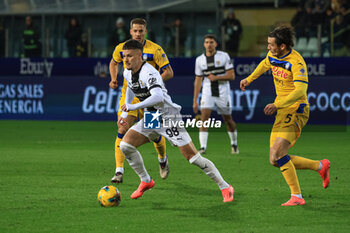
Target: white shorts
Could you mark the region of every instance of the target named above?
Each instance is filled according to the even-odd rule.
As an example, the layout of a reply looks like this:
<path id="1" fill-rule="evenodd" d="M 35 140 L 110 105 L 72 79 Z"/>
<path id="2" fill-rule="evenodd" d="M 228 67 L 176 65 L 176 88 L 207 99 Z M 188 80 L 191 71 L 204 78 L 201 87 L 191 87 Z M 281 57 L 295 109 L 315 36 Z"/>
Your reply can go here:
<path id="1" fill-rule="evenodd" d="M 158 140 L 160 135 L 165 137 L 173 146 L 183 146 L 188 144 L 192 141 L 187 131 L 184 127 L 172 126 L 168 123 L 166 124 L 162 123 L 160 129 L 144 128 L 144 118 L 142 118 L 142 119 L 132 126 L 130 129 L 134 130 L 150 139 L 150 141 L 156 141 Z M 182 120 L 182 118 L 178 118 L 175 120 Z M 171 120 L 174 121 L 174 119 Z"/>
<path id="2" fill-rule="evenodd" d="M 230 95 L 217 97 L 209 95 L 202 95 L 200 108 L 203 109 L 209 109 L 214 110 L 214 107 L 216 107 L 216 110 L 218 114 L 223 115 L 231 115 L 232 113 L 232 104 Z"/>

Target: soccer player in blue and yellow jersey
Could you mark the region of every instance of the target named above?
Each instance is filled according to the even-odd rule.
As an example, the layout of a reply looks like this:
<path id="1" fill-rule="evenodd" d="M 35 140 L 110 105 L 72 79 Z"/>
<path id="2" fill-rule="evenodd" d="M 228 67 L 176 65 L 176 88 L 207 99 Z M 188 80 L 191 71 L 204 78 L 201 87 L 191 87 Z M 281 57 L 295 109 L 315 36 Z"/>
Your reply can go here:
<path id="1" fill-rule="evenodd" d="M 133 39 L 143 43 L 143 52 L 142 56 L 143 60 L 149 63 L 158 70 L 161 74 L 163 81 L 166 81 L 173 78 L 173 72 L 166 54 L 163 50 L 162 47 L 151 41 L 144 38 L 147 32 L 147 21 L 141 18 L 135 18 L 130 23 L 130 34 Z M 129 111 L 126 120 L 129 124 L 123 125 L 118 124 L 118 132 L 115 144 L 115 150 L 116 168 L 115 175 L 110 182 L 116 183 L 120 183 L 123 181 L 124 165 L 125 157 L 120 148 L 120 143 L 124 135 L 137 119 L 138 117 L 142 117 L 142 112 L 134 111 Z M 116 89 L 118 85 L 117 81 L 118 67 L 119 63 L 123 62 L 122 48 L 124 44 L 124 42 L 117 45 L 113 53 L 113 58 L 111 59 L 109 67 L 111 78 L 109 85 L 111 88 Z M 160 175 L 163 179 L 167 178 L 169 171 L 169 167 L 166 152 L 166 146 L 165 139 L 160 136 L 158 140 L 154 144 L 158 154 L 158 158 L 160 165 Z M 125 102 L 125 95 L 127 87 L 126 81 L 124 80 L 122 89 L 122 93 L 119 104 L 118 118 L 120 118 L 121 111 L 120 108 Z M 132 104 L 138 103 L 140 101 L 135 97 Z"/>
<path id="2" fill-rule="evenodd" d="M 296 51 L 292 49 L 293 45 L 293 32 L 291 28 L 285 26 L 281 26 L 276 28 L 269 34 L 267 47 L 269 51 L 266 57 L 258 66 L 250 76 L 240 82 L 240 87 L 243 91 L 256 79 L 271 68 L 277 97 L 273 103 L 267 104 L 264 109 L 264 113 L 269 116 L 276 113 L 275 120 L 270 137 L 270 163 L 275 166 L 278 166 L 291 190 L 291 197 L 288 202 L 281 204 L 284 206 L 305 205 L 305 201 L 302 196 L 296 172 L 296 169 L 308 169 L 316 171 L 320 174 L 323 181 L 323 187 L 327 188 L 329 184 L 329 169 L 330 163 L 328 159 L 320 160 L 312 160 L 298 156 L 288 154 L 289 148 L 293 146 L 298 138 L 309 117 L 309 105 L 307 98 L 308 77 L 306 64 L 302 56 Z"/>

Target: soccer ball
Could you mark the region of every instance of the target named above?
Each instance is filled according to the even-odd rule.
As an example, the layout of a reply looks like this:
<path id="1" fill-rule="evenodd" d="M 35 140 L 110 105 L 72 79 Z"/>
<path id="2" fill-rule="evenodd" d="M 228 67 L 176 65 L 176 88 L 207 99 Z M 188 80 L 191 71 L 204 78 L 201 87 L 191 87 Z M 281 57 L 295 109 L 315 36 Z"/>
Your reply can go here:
<path id="1" fill-rule="evenodd" d="M 105 186 L 99 190 L 97 198 L 101 206 L 108 207 L 117 206 L 120 204 L 121 200 L 121 194 L 117 188 L 115 186 L 109 185 L 110 186 Z"/>

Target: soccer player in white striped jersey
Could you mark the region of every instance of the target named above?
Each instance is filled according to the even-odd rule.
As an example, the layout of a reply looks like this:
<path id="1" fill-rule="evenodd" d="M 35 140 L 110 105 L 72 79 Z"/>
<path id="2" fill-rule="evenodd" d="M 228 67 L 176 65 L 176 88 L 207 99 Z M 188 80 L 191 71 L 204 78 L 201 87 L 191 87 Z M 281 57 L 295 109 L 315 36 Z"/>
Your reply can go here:
<path id="1" fill-rule="evenodd" d="M 121 108 L 123 112 L 118 124 L 129 124 L 125 118 L 128 111 L 140 109 L 144 109 L 148 111 L 153 111 L 152 116 L 152 120 L 149 121 L 144 117 L 130 128 L 125 135 L 120 144 L 120 148 L 129 164 L 140 178 L 141 182 L 139 186 L 131 195 L 131 199 L 136 199 L 142 196 L 144 192 L 154 187 L 155 183 L 145 168 L 142 157 L 137 148 L 142 145 L 156 139 L 161 135 L 166 138 L 172 145 L 177 146 L 185 158 L 192 164 L 197 166 L 218 185 L 221 191 L 224 202 L 233 202 L 234 188 L 224 180 L 215 165 L 208 159 L 203 157 L 197 152 L 187 131 L 181 124 L 172 126 L 167 123 L 179 123 L 182 119 L 180 112 L 182 107 L 172 102 L 171 98 L 168 94 L 160 74 L 154 67 L 142 60 L 142 54 L 143 46 L 140 42 L 130 39 L 123 46 L 123 59 L 125 64 L 124 77 L 128 85 L 126 92 L 125 103 Z M 139 98 L 140 103 L 131 103 L 135 96 Z M 153 127 L 153 122 L 157 119 L 157 127 Z M 146 122 L 151 123 L 152 126 L 148 127 Z"/>
<path id="2" fill-rule="evenodd" d="M 216 36 L 212 34 L 209 34 L 204 37 L 204 43 L 205 53 L 197 57 L 195 65 L 195 75 L 196 75 L 194 88 L 193 105 L 193 112 L 197 115 L 199 106 L 197 101 L 202 85 L 202 94 L 200 110 L 201 112 L 201 120 L 204 121 L 208 120 L 215 106 L 217 113 L 221 115 L 226 125 L 232 148 L 232 154 L 238 154 L 236 123 L 232 120 L 232 105 L 230 95 L 230 81 L 236 79 L 232 62 L 228 54 L 222 51 L 216 50 L 217 44 Z M 201 155 L 206 153 L 208 137 L 208 128 L 202 126 L 199 131 L 200 151 Z"/>

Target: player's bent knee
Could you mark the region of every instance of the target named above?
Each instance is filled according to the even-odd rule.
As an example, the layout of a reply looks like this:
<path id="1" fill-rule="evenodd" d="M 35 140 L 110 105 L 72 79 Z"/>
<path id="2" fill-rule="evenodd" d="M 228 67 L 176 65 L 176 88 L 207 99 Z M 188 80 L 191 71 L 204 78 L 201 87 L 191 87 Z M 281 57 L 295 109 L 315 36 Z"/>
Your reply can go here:
<path id="1" fill-rule="evenodd" d="M 120 144 L 120 150 L 124 153 L 122 154 L 126 155 L 135 151 L 136 151 L 136 147 L 135 147 L 132 145 L 123 141 Z"/>
<path id="2" fill-rule="evenodd" d="M 278 150 L 277 150 L 273 147 L 271 148 L 270 149 L 269 161 L 271 165 L 276 166 L 277 162 L 278 158 L 277 160 L 278 154 Z"/>
<path id="3" fill-rule="evenodd" d="M 269 161 L 272 166 L 278 167 L 276 159 L 270 158 L 270 160 Z"/>
<path id="4" fill-rule="evenodd" d="M 126 134 L 127 130 L 128 132 L 129 127 L 120 125 L 118 127 L 118 133 L 121 134 Z"/>

